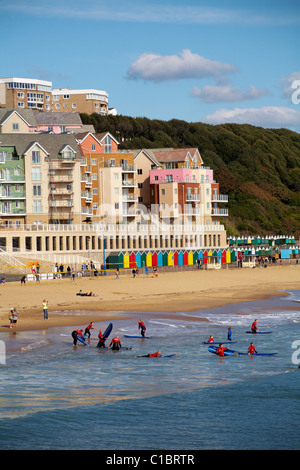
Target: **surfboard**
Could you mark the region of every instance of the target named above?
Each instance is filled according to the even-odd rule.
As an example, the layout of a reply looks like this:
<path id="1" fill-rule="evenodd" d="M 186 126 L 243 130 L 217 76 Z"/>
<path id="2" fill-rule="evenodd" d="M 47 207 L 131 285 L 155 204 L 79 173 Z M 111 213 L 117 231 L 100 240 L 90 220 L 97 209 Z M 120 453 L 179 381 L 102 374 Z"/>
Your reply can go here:
<path id="1" fill-rule="evenodd" d="M 113 324 L 111 322 L 106 329 L 103 334 L 103 338 L 106 339 L 107 339 L 111 332 L 113 328 Z"/>
<path id="2" fill-rule="evenodd" d="M 264 331 L 266 332 L 262 331 L 259 331 L 255 333 L 254 333 L 251 331 L 246 331 L 247 334 L 251 334 L 255 335 L 260 334 L 269 334 L 273 332 L 271 331 Z"/>
<path id="3" fill-rule="evenodd" d="M 224 352 L 224 356 L 272 356 L 277 354 L 277 352 L 267 353 L 254 353 L 252 354 L 244 353 L 228 349 L 225 351 Z M 208 351 L 212 353 L 217 354 L 217 352 L 216 352 L 218 348 L 215 346 L 209 346 L 208 349 Z"/>
<path id="4" fill-rule="evenodd" d="M 129 338 L 135 338 L 146 339 L 150 339 L 153 337 L 149 336 L 135 335 L 128 335 L 124 334 L 123 336 Z"/>
<path id="5" fill-rule="evenodd" d="M 88 342 L 87 344 L 78 334 L 77 336 L 77 340 L 83 344 L 84 345 L 88 346 Z"/>
<path id="6" fill-rule="evenodd" d="M 231 341 L 226 342 L 222 341 L 216 341 L 212 342 L 203 342 L 203 344 L 213 345 L 228 344 L 234 344 L 237 342 Z"/>

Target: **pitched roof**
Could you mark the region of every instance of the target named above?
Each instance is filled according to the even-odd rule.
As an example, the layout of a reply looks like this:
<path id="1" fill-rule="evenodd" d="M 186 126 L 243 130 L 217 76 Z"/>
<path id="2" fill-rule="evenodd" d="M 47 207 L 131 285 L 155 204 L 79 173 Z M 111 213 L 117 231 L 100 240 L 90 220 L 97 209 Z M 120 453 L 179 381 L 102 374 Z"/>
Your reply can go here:
<path id="1" fill-rule="evenodd" d="M 18 114 L 29 126 L 33 126 L 35 127 L 37 125 L 34 113 L 32 109 L 24 109 L 4 108 L 0 108 L 0 126 L 4 124 L 13 114 Z"/>
<path id="2" fill-rule="evenodd" d="M 69 145 L 76 153 L 77 158 L 81 158 L 81 154 L 75 136 L 71 134 L 48 134 L 31 133 L 27 134 L 1 134 L 0 139 L 0 146 L 15 146 L 18 155 L 23 155 L 37 142 L 49 155 L 49 159 L 57 160 L 60 157 L 62 148 Z"/>
<path id="3" fill-rule="evenodd" d="M 170 162 L 174 162 L 185 161 L 187 156 L 188 156 L 189 154 L 192 159 L 197 151 L 199 154 L 198 148 L 172 149 L 152 149 L 152 151 L 157 161 L 161 163 Z"/>
<path id="4" fill-rule="evenodd" d="M 34 114 L 38 125 L 51 125 L 49 126 L 58 125 L 64 125 L 62 126 L 71 125 L 77 125 L 82 126 L 82 123 L 79 112 L 42 112 L 35 110 Z"/>

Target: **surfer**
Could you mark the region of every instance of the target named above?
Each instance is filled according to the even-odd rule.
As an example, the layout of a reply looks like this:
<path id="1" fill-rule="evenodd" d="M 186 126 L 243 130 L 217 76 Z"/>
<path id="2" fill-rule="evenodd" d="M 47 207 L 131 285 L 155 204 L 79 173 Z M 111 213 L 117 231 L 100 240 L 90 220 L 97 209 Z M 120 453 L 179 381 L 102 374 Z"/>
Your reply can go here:
<path id="1" fill-rule="evenodd" d="M 227 338 L 230 342 L 232 338 L 232 334 L 231 327 L 228 327 L 228 331 Z"/>
<path id="2" fill-rule="evenodd" d="M 103 333 L 102 330 L 99 330 L 98 340 L 99 339 L 97 346 L 99 348 L 105 348 L 105 342 L 106 338 L 103 337 Z"/>
<path id="3" fill-rule="evenodd" d="M 108 348 L 108 349 L 119 350 L 121 347 L 121 342 L 118 335 L 117 336 L 113 338 Z"/>
<path id="4" fill-rule="evenodd" d="M 256 333 L 258 332 L 257 323 L 258 320 L 256 318 L 255 320 L 252 324 L 251 329 L 252 333 Z"/>
<path id="5" fill-rule="evenodd" d="M 76 345 L 77 343 L 77 339 L 78 335 L 82 337 L 83 341 L 84 340 L 83 333 L 82 335 L 83 331 L 84 330 L 74 330 L 71 334 L 71 335 L 73 338 L 73 344 Z"/>
<path id="6" fill-rule="evenodd" d="M 145 335 L 146 329 L 145 323 L 140 320 L 138 320 L 138 329 L 141 330 L 141 334 L 144 338 Z"/>
<path id="7" fill-rule="evenodd" d="M 256 348 L 255 347 L 253 343 L 252 341 L 248 349 L 248 353 L 249 355 L 256 354 L 257 354 Z"/>
<path id="8" fill-rule="evenodd" d="M 154 353 L 141 356 L 138 357 L 161 357 L 161 352 L 160 350 Z"/>
<path id="9" fill-rule="evenodd" d="M 94 322 L 91 322 L 86 328 L 84 334 L 88 336 L 89 339 L 91 335 L 90 330 L 93 329 Z"/>
<path id="10" fill-rule="evenodd" d="M 208 340 L 209 343 L 213 343 L 214 341 L 213 335 L 210 335 L 209 339 Z"/>
<path id="11" fill-rule="evenodd" d="M 227 349 L 228 348 L 224 348 L 222 342 L 217 349 L 216 351 L 216 355 L 217 354 L 220 356 L 224 356 L 224 353 Z"/>

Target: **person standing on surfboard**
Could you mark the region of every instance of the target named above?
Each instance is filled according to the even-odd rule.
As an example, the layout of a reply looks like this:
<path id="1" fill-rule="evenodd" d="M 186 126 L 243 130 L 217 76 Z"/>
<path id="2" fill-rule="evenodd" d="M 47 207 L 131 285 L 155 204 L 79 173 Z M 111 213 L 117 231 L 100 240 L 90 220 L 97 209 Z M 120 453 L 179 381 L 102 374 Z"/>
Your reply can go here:
<path id="1" fill-rule="evenodd" d="M 141 330 L 141 335 L 144 336 L 145 336 L 146 328 L 145 323 L 140 320 L 138 320 L 138 329 Z"/>
<path id="2" fill-rule="evenodd" d="M 256 333 L 258 332 L 257 323 L 258 320 L 256 318 L 255 320 L 252 324 L 251 329 L 252 333 Z"/>
<path id="3" fill-rule="evenodd" d="M 252 341 L 248 349 L 248 353 L 249 355 L 256 354 L 257 354 L 256 348 L 255 347 L 253 343 Z"/>
<path id="4" fill-rule="evenodd" d="M 121 342 L 118 335 L 114 338 L 113 338 L 108 348 L 108 349 L 112 348 L 114 350 L 119 350 L 121 347 Z"/>

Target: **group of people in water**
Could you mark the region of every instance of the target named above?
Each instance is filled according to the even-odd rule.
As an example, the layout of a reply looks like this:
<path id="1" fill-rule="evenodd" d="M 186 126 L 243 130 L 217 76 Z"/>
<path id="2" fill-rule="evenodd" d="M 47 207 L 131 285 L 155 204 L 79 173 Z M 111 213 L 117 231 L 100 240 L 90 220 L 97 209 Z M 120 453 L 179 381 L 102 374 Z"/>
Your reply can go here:
<path id="1" fill-rule="evenodd" d="M 83 329 L 79 329 L 72 331 L 71 335 L 73 339 L 73 344 L 77 346 L 78 337 L 82 339 L 84 342 L 91 337 L 91 331 L 93 328 L 94 322 L 92 322 L 85 328 L 85 332 Z M 118 350 L 122 349 L 121 339 L 120 341 L 119 335 L 115 335 L 112 339 L 107 349 Z M 105 343 L 107 338 L 103 336 L 103 332 L 100 328 L 98 336 L 98 341 L 97 348 L 106 348 Z M 146 329 L 144 322 L 139 319 L 138 322 L 138 330 L 140 330 L 142 338 L 144 337 Z M 161 357 L 161 351 L 159 350 L 154 353 L 139 357 Z"/>
<path id="2" fill-rule="evenodd" d="M 220 343 L 218 349 L 217 347 L 216 353 L 220 356 L 224 356 L 225 351 L 229 349 L 225 347 L 224 347 L 223 343 Z M 251 342 L 249 347 L 248 348 L 248 355 L 257 354 L 257 352 L 253 342 Z M 258 329 L 257 324 L 258 320 L 256 318 L 255 320 L 251 326 L 251 332 L 254 334 L 258 333 Z M 231 327 L 228 327 L 228 332 L 227 337 L 228 341 L 232 341 L 232 334 Z M 214 343 L 214 340 L 213 335 L 210 335 L 209 340 L 208 338 L 208 343 Z"/>

